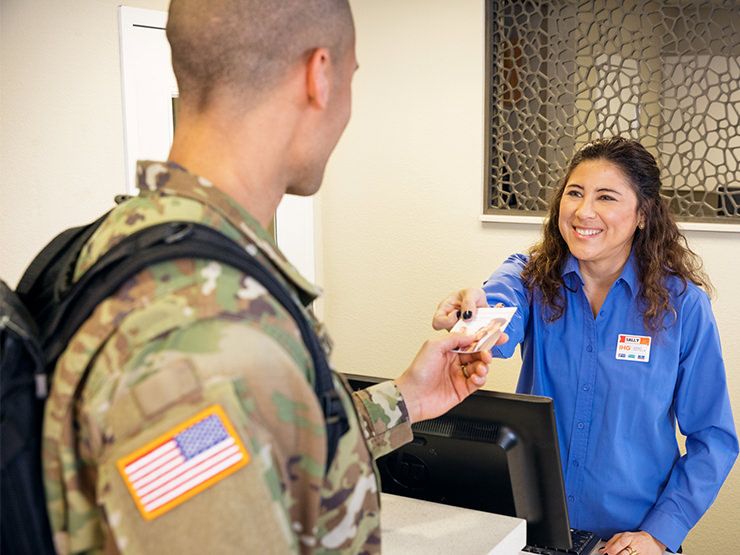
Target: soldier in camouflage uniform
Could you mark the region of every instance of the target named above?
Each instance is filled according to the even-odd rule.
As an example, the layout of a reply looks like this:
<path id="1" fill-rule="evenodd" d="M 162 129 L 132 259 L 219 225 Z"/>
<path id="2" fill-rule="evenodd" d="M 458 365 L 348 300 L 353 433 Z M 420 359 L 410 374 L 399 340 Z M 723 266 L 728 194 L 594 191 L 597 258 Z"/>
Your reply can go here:
<path id="1" fill-rule="evenodd" d="M 350 395 L 339 376 L 334 379 L 351 423 L 326 474 L 327 443 L 323 414 L 313 391 L 313 363 L 291 315 L 253 279 L 229 266 L 203 260 L 179 260 L 154 265 L 134 277 L 95 310 L 59 359 L 45 416 L 43 456 L 48 503 L 57 550 L 61 553 L 376 553 L 380 551 L 379 484 L 372 460 L 411 439 L 410 422 L 440 415 L 484 383 L 490 355 L 468 355 L 462 360 L 450 350 L 472 341 L 458 334 L 427 342 L 401 378 Z M 285 0 L 278 5 L 267 0 L 216 1 L 172 0 L 168 29 L 182 106 L 169 163 L 139 163 L 137 172 L 140 195 L 116 207 L 84 248 L 76 268 L 77 278 L 122 237 L 167 220 L 205 223 L 241 244 L 307 305 L 317 296 L 316 288 L 302 278 L 278 250 L 265 229 L 284 192 L 311 194 L 318 188 L 326 161 L 349 117 L 349 85 L 356 66 L 352 20 L 346 0 Z M 203 437 L 217 438 L 202 448 Z M 321 329 L 307 308 L 305 316 Z"/>

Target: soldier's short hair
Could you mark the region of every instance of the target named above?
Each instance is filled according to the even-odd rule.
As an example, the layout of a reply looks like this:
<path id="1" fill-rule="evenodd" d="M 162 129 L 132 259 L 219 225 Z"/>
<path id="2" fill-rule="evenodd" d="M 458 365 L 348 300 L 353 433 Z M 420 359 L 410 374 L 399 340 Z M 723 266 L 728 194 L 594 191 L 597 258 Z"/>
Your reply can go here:
<path id="1" fill-rule="evenodd" d="M 182 103 L 199 111 L 206 108 L 214 90 L 225 89 L 248 98 L 259 96 L 279 81 L 289 67 L 318 47 L 326 47 L 336 56 L 343 54 L 354 36 L 354 27 L 348 0 L 171 0 L 166 31 L 172 53 L 172 61 Z"/>

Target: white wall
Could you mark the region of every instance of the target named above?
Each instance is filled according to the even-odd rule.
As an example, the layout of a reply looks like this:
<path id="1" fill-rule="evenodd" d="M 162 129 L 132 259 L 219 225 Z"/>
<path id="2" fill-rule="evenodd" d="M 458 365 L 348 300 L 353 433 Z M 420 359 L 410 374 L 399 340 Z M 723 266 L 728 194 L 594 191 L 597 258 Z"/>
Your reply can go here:
<path id="1" fill-rule="evenodd" d="M 324 305 L 328 324 L 336 342 L 336 367 L 359 373 L 394 376 L 405 368 L 421 342 L 432 333 L 429 323 L 435 303 L 454 288 L 481 283 L 508 253 L 523 250 L 538 238 L 539 230 L 531 226 L 480 223 L 483 175 L 483 0 L 354 0 L 360 68 L 355 81 L 354 116 L 331 162 L 321 195 L 323 268 L 318 279 L 327 291 Z M 31 256 L 58 230 L 95 218 L 124 187 L 123 142 L 116 0 L 78 0 L 72 3 L 49 0 L 1 0 L 0 5 L 0 277 L 14 285 Z M 740 245 L 738 235 L 690 232 L 690 245 L 703 257 L 719 293 L 714 305 L 723 340 L 735 413 L 740 415 L 740 352 L 736 333 L 740 328 L 740 298 L 735 296 Z M 740 542 L 740 472 L 734 471 L 716 503 L 685 544 L 689 554 L 732 553 Z M 495 363 L 490 386 L 513 391 L 518 366 L 512 361 Z M 166 10 L 167 0 L 125 1 L 126 5 Z"/>

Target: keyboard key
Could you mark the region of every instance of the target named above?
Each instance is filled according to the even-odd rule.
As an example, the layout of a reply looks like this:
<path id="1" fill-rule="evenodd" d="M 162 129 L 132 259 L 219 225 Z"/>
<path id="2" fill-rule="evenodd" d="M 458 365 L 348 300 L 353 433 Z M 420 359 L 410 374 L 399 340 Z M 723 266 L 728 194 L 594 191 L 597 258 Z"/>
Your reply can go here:
<path id="1" fill-rule="evenodd" d="M 573 546 L 571 549 L 561 549 L 542 546 L 526 546 L 523 551 L 543 555 L 589 555 L 600 539 L 591 532 L 580 530 L 571 529 L 571 542 Z"/>

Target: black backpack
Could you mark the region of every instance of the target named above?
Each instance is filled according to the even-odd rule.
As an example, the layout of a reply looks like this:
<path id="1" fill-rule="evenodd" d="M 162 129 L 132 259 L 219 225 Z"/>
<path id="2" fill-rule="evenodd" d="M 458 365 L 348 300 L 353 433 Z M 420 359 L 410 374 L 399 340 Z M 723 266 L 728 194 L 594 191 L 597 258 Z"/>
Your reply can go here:
<path id="1" fill-rule="evenodd" d="M 73 273 L 80 251 L 107 215 L 90 224 L 66 230 L 45 247 L 29 266 L 14 292 L 0 279 L 0 552 L 11 554 L 54 554 L 43 486 L 41 463 L 41 437 L 44 406 L 56 362 L 77 330 L 89 317 L 96 306 L 111 295 L 128 279 L 150 265 L 173 259 L 203 259 L 216 261 L 235 268 L 257 280 L 292 316 L 299 328 L 304 342 L 312 358 L 315 371 L 314 390 L 324 413 L 328 441 L 327 472 L 335 455 L 339 439 L 349 428 L 347 417 L 333 384 L 331 370 L 320 340 L 294 298 L 272 274 L 240 245 L 214 229 L 192 222 L 171 222 L 149 227 L 127 237 L 105 254 L 73 284 Z"/>

